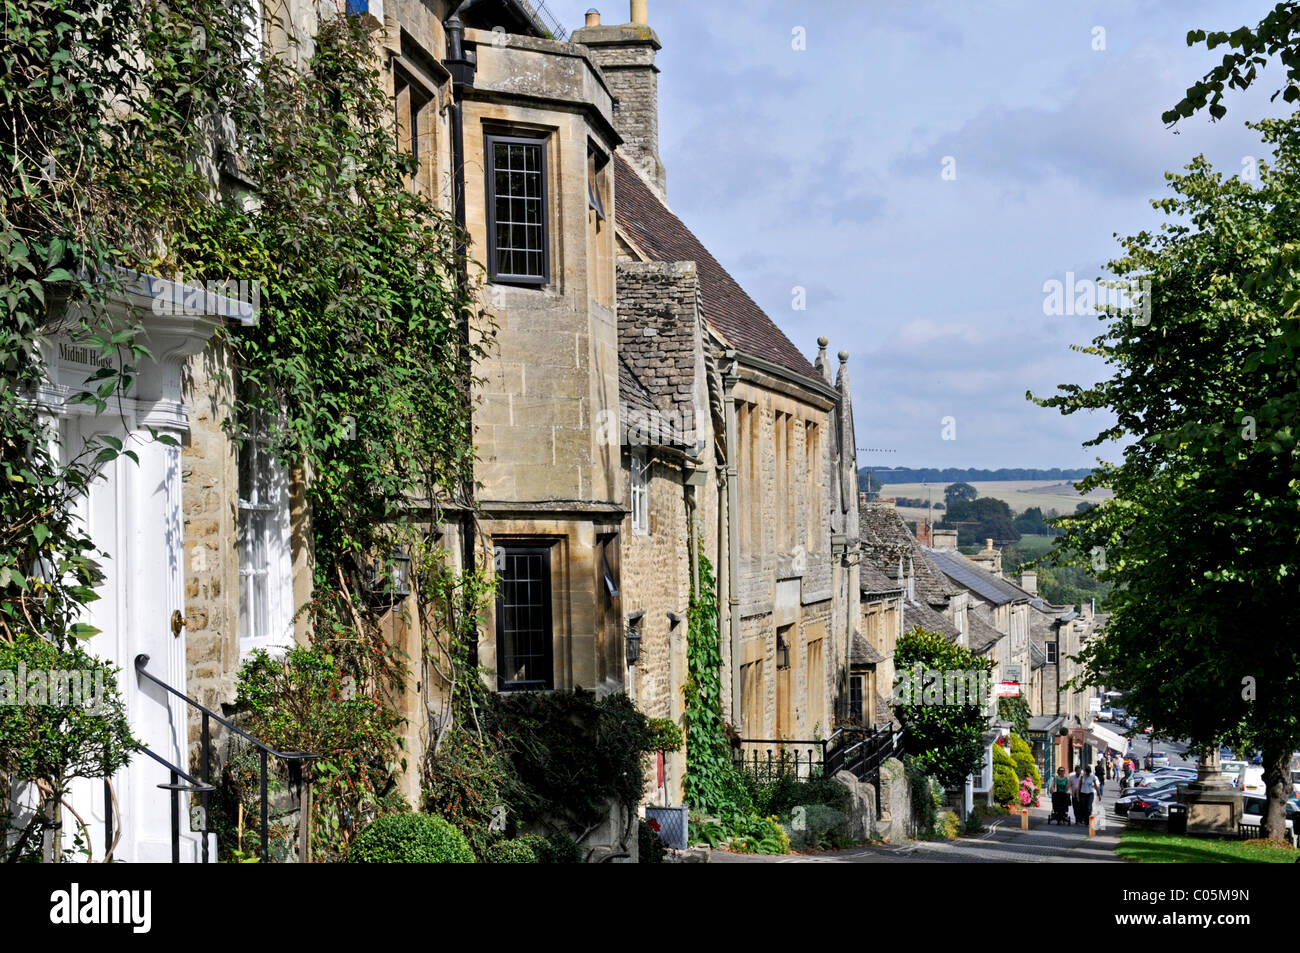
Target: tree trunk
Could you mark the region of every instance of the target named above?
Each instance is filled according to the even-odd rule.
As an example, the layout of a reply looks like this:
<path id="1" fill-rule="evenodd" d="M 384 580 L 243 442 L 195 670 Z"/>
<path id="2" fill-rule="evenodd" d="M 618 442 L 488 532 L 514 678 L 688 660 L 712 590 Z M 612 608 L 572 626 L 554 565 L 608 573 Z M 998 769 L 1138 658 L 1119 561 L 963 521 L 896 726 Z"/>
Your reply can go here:
<path id="1" fill-rule="evenodd" d="M 1285 821 L 1285 808 L 1287 800 L 1292 796 L 1292 785 L 1290 777 L 1290 747 L 1278 744 L 1266 746 L 1263 752 L 1265 793 L 1267 798 L 1261 824 L 1262 837 L 1280 842 L 1286 838 Z"/>

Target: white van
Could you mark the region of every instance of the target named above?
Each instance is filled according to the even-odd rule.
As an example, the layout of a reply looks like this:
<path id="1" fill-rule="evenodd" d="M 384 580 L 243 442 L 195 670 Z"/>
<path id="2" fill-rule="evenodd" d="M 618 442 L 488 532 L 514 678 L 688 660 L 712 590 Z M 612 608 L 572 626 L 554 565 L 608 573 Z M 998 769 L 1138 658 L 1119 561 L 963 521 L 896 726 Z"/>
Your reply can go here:
<path id="1" fill-rule="evenodd" d="M 1221 763 L 1221 779 L 1235 787 L 1239 787 L 1242 770 L 1248 766 L 1247 762 L 1240 760 L 1223 760 Z"/>
<path id="2" fill-rule="evenodd" d="M 1244 794 L 1251 795 L 1264 796 L 1266 792 L 1263 776 L 1264 770 L 1262 766 L 1252 765 L 1244 765 L 1241 770 L 1237 786 Z"/>

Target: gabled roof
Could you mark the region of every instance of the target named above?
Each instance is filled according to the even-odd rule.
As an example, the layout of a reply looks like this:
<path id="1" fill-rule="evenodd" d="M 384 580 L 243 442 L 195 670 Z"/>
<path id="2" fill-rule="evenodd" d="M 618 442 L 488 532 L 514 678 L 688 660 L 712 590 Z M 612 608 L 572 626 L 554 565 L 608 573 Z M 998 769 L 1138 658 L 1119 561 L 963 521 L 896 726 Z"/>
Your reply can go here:
<path id="1" fill-rule="evenodd" d="M 924 603 L 905 601 L 904 608 L 903 631 L 909 632 L 918 625 L 928 631 L 937 632 L 952 642 L 960 641 L 961 633 L 955 623 L 939 612 Z"/>
<path id="2" fill-rule="evenodd" d="M 958 585 L 969 590 L 993 605 L 1003 605 L 1020 601 L 1027 601 L 1032 598 L 1028 593 L 1012 583 L 992 574 L 954 550 L 946 549 L 931 549 L 927 551 L 941 572 Z"/>
<path id="3" fill-rule="evenodd" d="M 850 658 L 850 664 L 855 666 L 876 664 L 885 660 L 885 656 L 872 646 L 859 632 L 855 630 L 851 641 Z"/>
<path id="4" fill-rule="evenodd" d="M 905 583 L 900 583 L 897 579 L 886 574 L 868 563 L 864 562 L 860 566 L 860 590 L 864 593 L 876 593 L 897 592 L 905 589 Z"/>
<path id="5" fill-rule="evenodd" d="M 904 559 L 904 572 L 906 572 L 906 560 L 910 558 L 915 576 L 915 595 L 929 604 L 943 604 L 956 590 L 944 577 L 909 530 L 893 504 L 872 501 L 859 508 L 860 542 L 864 567 L 870 567 L 891 579 L 898 580 L 900 556 Z M 896 587 L 907 583 L 895 581 Z"/>
<path id="6" fill-rule="evenodd" d="M 625 160 L 615 154 L 616 223 L 636 249 L 656 261 L 695 261 L 700 282 L 701 311 L 707 323 L 733 347 L 742 353 L 776 364 L 825 387 L 825 382 L 808 360 L 753 300 L 681 220 L 666 207 Z"/>

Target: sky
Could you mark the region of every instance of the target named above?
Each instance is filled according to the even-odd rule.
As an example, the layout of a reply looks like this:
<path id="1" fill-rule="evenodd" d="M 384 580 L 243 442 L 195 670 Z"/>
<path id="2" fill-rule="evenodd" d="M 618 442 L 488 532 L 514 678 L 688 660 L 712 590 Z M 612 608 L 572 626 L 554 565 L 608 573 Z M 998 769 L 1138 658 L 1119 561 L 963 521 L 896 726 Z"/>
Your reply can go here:
<path id="1" fill-rule="evenodd" d="M 1223 54 L 1185 44 L 1188 30 L 1254 26 L 1273 4 L 1259 0 L 1114 0 L 1110 2 L 940 2 L 936 0 L 649 0 L 649 20 L 660 39 L 660 144 L 670 205 L 801 350 L 812 359 L 823 334 L 849 361 L 860 466 L 1086 468 L 1120 450 L 1082 446 L 1109 423 L 1105 414 L 1065 416 L 1027 401 L 1026 391 L 1048 397 L 1061 383 L 1089 384 L 1108 376 L 1101 360 L 1071 350 L 1101 333 L 1095 314 L 1044 315 L 1045 282 L 1102 278 L 1123 236 L 1158 228 L 1162 218 L 1149 201 L 1169 192 L 1163 175 L 1201 154 L 1230 174 L 1267 155 L 1245 121 L 1286 114 L 1282 98 L 1269 102 L 1285 75 L 1278 62 L 1269 63 L 1252 89 L 1226 93 L 1227 117 L 1216 123 L 1202 112 L 1170 129 L 1159 119 Z M 579 27 L 592 0 L 546 0 L 567 29 Z M 628 21 L 628 0 L 594 0 L 606 25 Z M 805 310 L 797 310 L 795 288 L 805 289 Z"/>

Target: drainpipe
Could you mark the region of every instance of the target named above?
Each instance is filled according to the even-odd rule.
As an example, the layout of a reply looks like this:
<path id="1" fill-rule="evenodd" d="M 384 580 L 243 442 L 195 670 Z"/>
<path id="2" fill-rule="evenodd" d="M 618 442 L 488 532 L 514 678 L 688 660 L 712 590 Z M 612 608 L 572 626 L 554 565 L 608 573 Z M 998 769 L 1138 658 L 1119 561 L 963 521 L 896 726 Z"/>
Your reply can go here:
<path id="1" fill-rule="evenodd" d="M 464 129 L 463 114 L 465 89 L 473 87 L 477 54 L 463 50 L 464 27 L 457 14 L 474 0 L 464 0 L 444 23 L 447 42 L 447 54 L 444 64 L 452 76 L 453 102 L 450 109 L 452 148 L 454 217 L 457 228 L 455 251 L 457 258 L 456 280 L 458 292 L 462 300 L 469 294 L 468 251 L 466 240 L 466 186 L 464 170 Z M 462 563 L 465 571 L 472 574 L 476 569 L 474 504 L 474 479 L 472 471 L 463 482 L 462 489 L 466 508 L 461 518 Z M 470 348 L 470 309 L 466 308 L 458 315 L 466 386 L 466 438 L 472 446 L 474 439 L 471 384 L 473 369 Z M 478 648 L 476 637 L 469 645 L 469 664 L 475 668 L 478 664 Z"/>
<path id="2" fill-rule="evenodd" d="M 738 727 L 741 723 L 741 632 L 739 612 L 739 557 L 737 448 L 738 441 L 734 390 L 738 380 L 738 363 L 735 350 L 728 350 L 724 356 L 730 362 L 724 378 L 724 398 L 726 423 L 728 539 L 729 558 L 728 593 L 732 686 L 732 724 Z"/>

